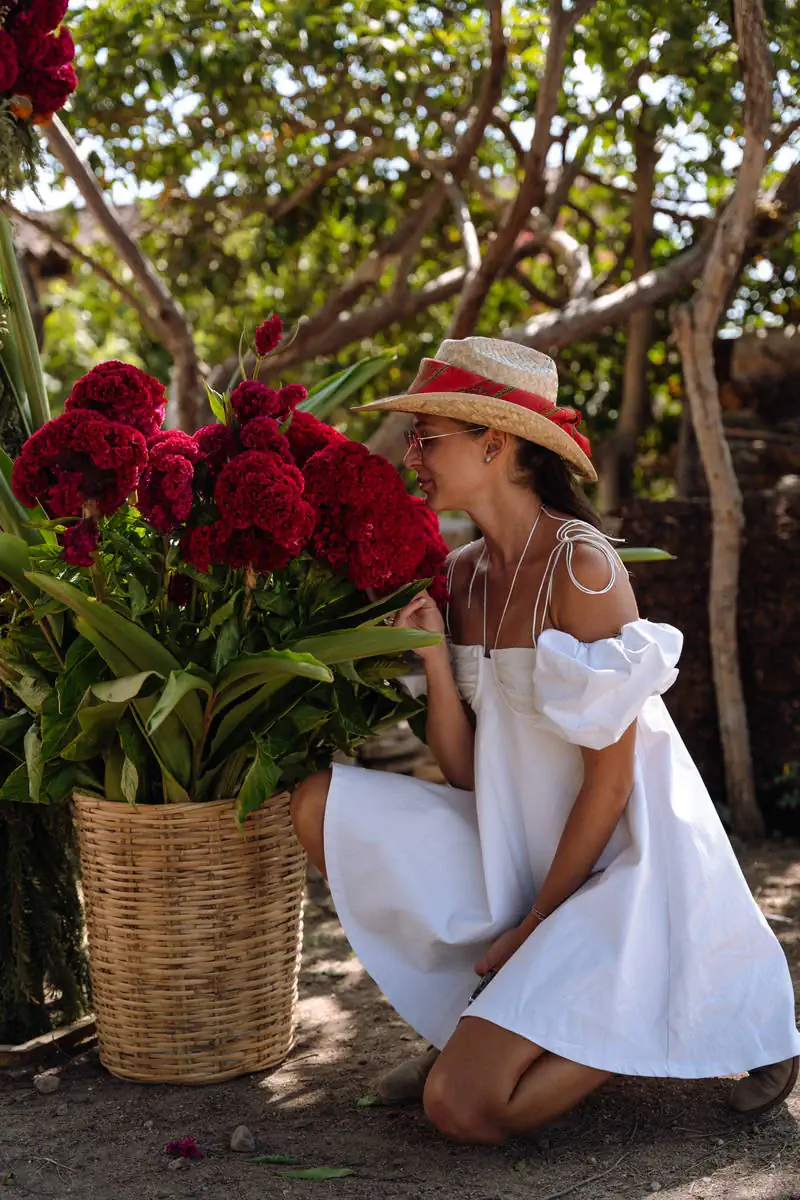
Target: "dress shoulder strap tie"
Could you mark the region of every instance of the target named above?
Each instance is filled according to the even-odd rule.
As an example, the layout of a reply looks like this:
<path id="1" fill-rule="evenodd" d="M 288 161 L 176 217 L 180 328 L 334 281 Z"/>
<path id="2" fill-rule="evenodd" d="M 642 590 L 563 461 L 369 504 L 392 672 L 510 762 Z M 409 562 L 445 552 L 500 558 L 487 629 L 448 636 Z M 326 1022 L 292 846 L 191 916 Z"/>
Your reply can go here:
<path id="1" fill-rule="evenodd" d="M 563 520 L 557 531 L 555 544 L 549 556 L 536 599 L 532 625 L 532 642 L 535 647 L 543 629 L 551 604 L 555 573 L 561 555 L 565 554 L 566 564 L 569 577 L 574 586 L 584 594 L 604 595 L 612 589 L 616 580 L 618 569 L 625 572 L 625 567 L 612 543 L 625 541 L 624 539 L 612 538 L 586 522 L 575 518 Z M 609 567 L 609 580 L 602 589 L 588 588 L 579 581 L 573 570 L 574 546 L 579 543 L 591 545 L 603 555 Z M 545 508 L 544 513 L 553 520 L 560 520 Z M 541 622 L 537 634 L 541 605 Z"/>

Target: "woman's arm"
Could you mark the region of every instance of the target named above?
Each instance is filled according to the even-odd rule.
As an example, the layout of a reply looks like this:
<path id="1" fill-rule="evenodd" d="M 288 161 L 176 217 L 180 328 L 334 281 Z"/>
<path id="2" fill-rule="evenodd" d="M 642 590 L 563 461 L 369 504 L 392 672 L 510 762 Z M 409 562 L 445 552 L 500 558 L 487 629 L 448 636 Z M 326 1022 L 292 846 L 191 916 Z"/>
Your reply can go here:
<path id="1" fill-rule="evenodd" d="M 583 781 L 566 823 L 550 867 L 533 905 L 535 910 L 547 917 L 586 882 L 607 844 L 626 806 L 632 789 L 636 727 L 634 722 L 616 743 L 601 750 L 582 749 Z M 586 595 L 561 576 L 554 587 L 552 619 L 555 626 L 579 640 L 589 642 L 617 635 L 623 625 L 638 615 L 634 598 L 627 577 L 618 578 L 613 588 L 604 595 Z M 541 919 L 531 912 L 518 927 L 501 936 L 474 968 L 480 974 L 500 967 L 539 924 Z M 586 544 L 574 546 L 572 569 L 577 579 L 586 587 L 596 592 L 608 583 L 608 564 L 600 553 Z"/>
<path id="2" fill-rule="evenodd" d="M 416 652 L 423 661 L 427 683 L 426 741 L 446 779 L 452 786 L 469 790 L 474 789 L 474 729 L 456 686 L 446 645 L 441 643 L 435 646 L 421 648 Z M 398 613 L 394 623 L 396 627 L 425 630 L 444 634 L 444 623 L 437 605 L 426 592 L 422 592 Z"/>

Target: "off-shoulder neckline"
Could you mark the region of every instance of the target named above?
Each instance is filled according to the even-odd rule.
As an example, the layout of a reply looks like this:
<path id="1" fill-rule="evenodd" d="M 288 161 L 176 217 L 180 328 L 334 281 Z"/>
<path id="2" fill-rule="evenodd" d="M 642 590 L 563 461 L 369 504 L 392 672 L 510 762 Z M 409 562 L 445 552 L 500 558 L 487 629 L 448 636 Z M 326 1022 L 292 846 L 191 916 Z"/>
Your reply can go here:
<path id="1" fill-rule="evenodd" d="M 651 621 L 647 618 L 640 616 L 623 624 L 617 634 L 591 642 L 584 642 L 563 630 L 559 630 L 554 627 L 548 627 L 540 633 L 538 641 L 545 635 L 549 633 L 557 634 L 578 644 L 587 646 L 596 645 L 602 642 L 617 641 L 623 637 L 625 630 L 638 625 L 663 625 L 663 623 Z M 489 656 L 498 653 L 520 652 L 535 653 L 537 646 L 513 646 L 511 647 L 500 647 L 492 649 Z M 458 643 L 448 640 L 448 645 L 455 650 L 479 650 L 484 653 L 485 648 L 483 643 Z"/>

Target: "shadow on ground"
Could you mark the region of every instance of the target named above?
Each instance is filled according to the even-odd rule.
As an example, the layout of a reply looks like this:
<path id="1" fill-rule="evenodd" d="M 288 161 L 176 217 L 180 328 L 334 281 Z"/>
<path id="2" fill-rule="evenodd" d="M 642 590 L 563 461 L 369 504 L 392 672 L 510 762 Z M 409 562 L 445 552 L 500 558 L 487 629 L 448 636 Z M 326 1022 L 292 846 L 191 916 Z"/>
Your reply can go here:
<path id="1" fill-rule="evenodd" d="M 570 1195 L 582 1200 L 624 1200 L 655 1195 L 696 1200 L 800 1200 L 800 1094 L 758 1125 L 735 1117 L 724 1105 L 728 1082 L 617 1079 L 574 1112 L 537 1135 L 494 1150 L 449 1145 L 438 1136 L 418 1109 L 398 1110 L 359 1106 L 358 1101 L 371 1093 L 376 1073 L 420 1049 L 421 1043 L 387 1005 L 348 948 L 323 885 L 314 884 L 308 899 L 298 1045 L 288 1062 L 275 1071 L 205 1088 L 130 1085 L 108 1076 L 93 1053 L 62 1065 L 58 1092 L 40 1097 L 28 1076 L 0 1079 L 0 1197 L 69 1197 L 78 1200 L 170 1200 L 174 1197 L 232 1200 L 336 1195 L 351 1200 L 438 1196 L 480 1200 L 551 1200 Z M 790 955 L 796 985 L 800 984 L 800 847 L 787 843 L 768 843 L 742 857 L 748 880 Z M 352 1176 L 324 1182 L 291 1179 L 282 1166 L 253 1164 L 227 1148 L 231 1132 L 240 1123 L 252 1129 L 258 1152 L 287 1155 L 303 1166 L 350 1167 Z M 208 1154 L 202 1162 L 174 1171 L 162 1150 L 167 1140 L 192 1134 Z"/>

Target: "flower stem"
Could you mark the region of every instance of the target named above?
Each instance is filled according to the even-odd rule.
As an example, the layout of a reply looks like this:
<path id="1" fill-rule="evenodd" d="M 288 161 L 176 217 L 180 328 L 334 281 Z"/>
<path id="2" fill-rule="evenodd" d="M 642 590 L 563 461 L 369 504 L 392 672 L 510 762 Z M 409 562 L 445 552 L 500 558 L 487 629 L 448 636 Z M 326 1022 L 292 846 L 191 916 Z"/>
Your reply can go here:
<path id="1" fill-rule="evenodd" d="M 248 565 L 244 574 L 244 588 L 243 621 L 247 620 L 252 608 L 253 598 L 253 594 L 256 584 L 256 574 L 251 565 Z"/>

